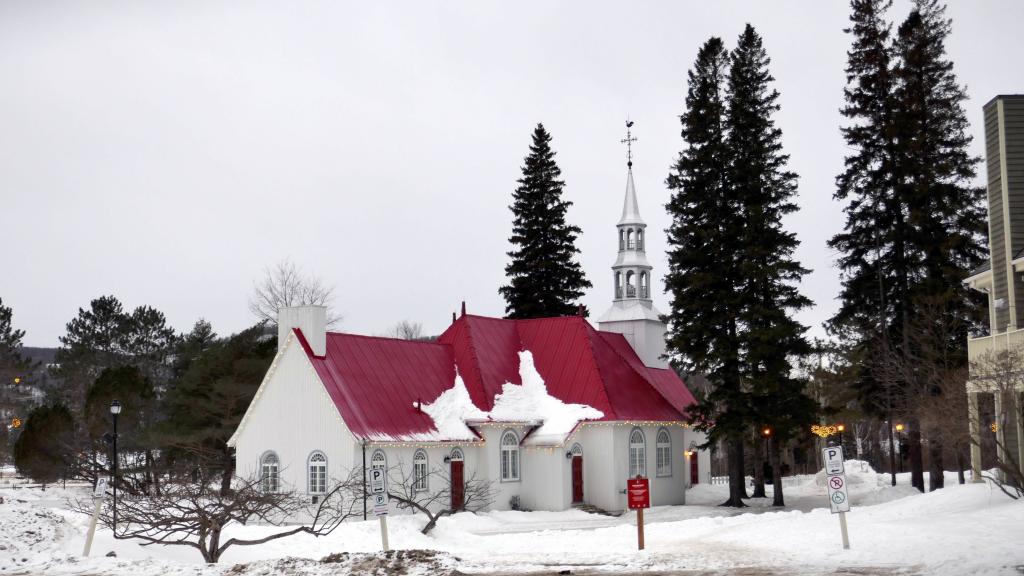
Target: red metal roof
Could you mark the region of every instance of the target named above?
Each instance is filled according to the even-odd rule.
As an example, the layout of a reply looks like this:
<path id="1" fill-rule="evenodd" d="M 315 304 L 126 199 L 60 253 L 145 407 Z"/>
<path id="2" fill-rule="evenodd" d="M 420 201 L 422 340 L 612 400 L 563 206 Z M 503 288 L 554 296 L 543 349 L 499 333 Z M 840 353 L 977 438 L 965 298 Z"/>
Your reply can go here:
<path id="1" fill-rule="evenodd" d="M 434 343 L 328 332 L 325 356 L 314 356 L 300 330 L 296 330 L 298 339 L 348 427 L 358 437 L 372 440 L 437 439 L 432 419 L 414 406 L 416 402 L 430 403 L 453 385 L 457 367 L 474 404 L 483 411 L 491 411 L 496 396 L 506 382 L 520 384 L 518 352 L 528 350 L 533 354 L 535 366 L 546 384 L 549 394 L 567 403 L 585 404 L 602 411 L 605 420 L 679 421 L 694 398 L 673 370 L 646 367 L 621 334 L 597 331 L 583 318 L 571 317 L 513 320 L 464 315 L 451 325 Z"/>

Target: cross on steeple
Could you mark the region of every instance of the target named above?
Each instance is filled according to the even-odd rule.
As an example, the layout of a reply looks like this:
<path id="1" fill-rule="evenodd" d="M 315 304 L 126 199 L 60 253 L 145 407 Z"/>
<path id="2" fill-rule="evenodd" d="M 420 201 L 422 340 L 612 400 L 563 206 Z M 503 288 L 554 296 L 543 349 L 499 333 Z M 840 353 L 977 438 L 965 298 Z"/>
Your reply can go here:
<path id="1" fill-rule="evenodd" d="M 631 128 L 634 122 L 627 119 L 626 123 L 627 131 L 627 137 L 619 142 L 627 144 L 627 165 L 630 169 L 632 166 L 632 161 L 631 144 L 637 141 L 637 138 L 631 136 Z"/>

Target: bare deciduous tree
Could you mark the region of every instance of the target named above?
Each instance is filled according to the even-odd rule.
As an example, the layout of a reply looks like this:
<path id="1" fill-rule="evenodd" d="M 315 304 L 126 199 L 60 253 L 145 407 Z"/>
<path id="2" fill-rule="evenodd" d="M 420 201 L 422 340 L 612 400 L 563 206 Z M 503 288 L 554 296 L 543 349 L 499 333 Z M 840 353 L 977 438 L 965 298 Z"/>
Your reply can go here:
<path id="1" fill-rule="evenodd" d="M 407 340 L 424 340 L 422 324 L 418 322 L 413 322 L 406 319 L 397 323 L 389 330 L 387 335 L 391 337 Z"/>
<path id="2" fill-rule="evenodd" d="M 420 531 L 425 535 L 433 529 L 440 518 L 462 511 L 477 512 L 485 509 L 494 502 L 496 495 L 493 481 L 481 479 L 474 474 L 464 480 L 463 493 L 463 506 L 457 510 L 451 506 L 451 477 L 443 469 L 435 468 L 426 473 L 426 477 L 418 478 L 414 469 L 399 464 L 388 469 L 388 495 L 391 500 L 395 501 L 399 509 L 405 509 L 424 514 L 428 521 Z M 421 487 L 425 485 L 425 489 L 416 489 L 419 478 Z"/>
<path id="3" fill-rule="evenodd" d="M 1024 415 L 1021 402 L 1014 402 L 1015 395 L 1019 395 L 1024 387 L 1024 354 L 1020 349 L 1011 347 L 1007 349 L 989 352 L 978 357 L 971 365 L 972 380 L 974 385 L 995 395 L 998 400 L 995 418 L 995 430 L 1004 429 L 1014 421 L 1013 412 L 1018 423 Z M 996 466 L 997 474 L 983 474 L 1010 497 L 1016 499 L 1024 498 L 1024 472 L 1016 454 L 1000 440 L 998 433 L 995 440 L 997 451 Z M 979 430 L 983 429 L 983 422 L 973 422 Z M 980 445 L 980 438 L 976 439 L 971 438 L 971 442 Z M 970 418 L 976 418 L 976 414 L 970 414 Z"/>
<path id="4" fill-rule="evenodd" d="M 341 316 L 335 314 L 331 309 L 334 296 L 334 287 L 326 285 L 315 275 L 306 275 L 291 259 L 285 259 L 273 266 L 266 268 L 264 276 L 261 280 L 254 283 L 254 289 L 249 301 L 249 309 L 258 319 L 267 321 L 272 325 L 276 325 L 279 309 L 287 307 L 309 305 L 327 306 L 327 325 L 332 326 L 340 322 Z"/>
<path id="5" fill-rule="evenodd" d="M 361 515 L 362 500 L 354 497 L 361 489 L 361 475 L 354 473 L 336 485 L 315 505 L 291 492 L 270 492 L 262 490 L 259 478 L 239 479 L 232 490 L 221 491 L 218 479 L 200 477 L 197 482 L 175 482 L 165 484 L 160 495 L 119 498 L 117 504 L 117 524 L 114 531 L 115 538 L 141 540 L 143 546 L 154 545 L 185 546 L 197 549 L 207 563 L 216 563 L 227 548 L 234 546 L 252 546 L 302 533 L 320 536 L 329 534 L 346 519 Z M 309 519 L 307 524 L 286 527 L 261 538 L 222 538 L 227 526 L 257 521 L 277 526 L 296 518 Z M 92 514 L 92 502 L 79 500 L 71 504 L 73 510 L 86 514 Z M 112 508 L 108 500 L 103 506 L 101 517 L 106 526 L 112 526 Z"/>

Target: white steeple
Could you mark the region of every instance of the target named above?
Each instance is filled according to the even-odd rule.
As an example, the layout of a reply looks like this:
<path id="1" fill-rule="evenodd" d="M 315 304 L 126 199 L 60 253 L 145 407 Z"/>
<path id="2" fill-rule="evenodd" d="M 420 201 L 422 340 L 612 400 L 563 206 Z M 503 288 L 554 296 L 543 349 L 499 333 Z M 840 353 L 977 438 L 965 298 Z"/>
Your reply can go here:
<path id="1" fill-rule="evenodd" d="M 661 358 L 665 350 L 664 336 L 666 328 L 652 302 L 652 267 L 646 257 L 645 249 L 646 237 L 646 224 L 640 216 L 632 169 L 631 143 L 637 141 L 631 134 L 632 122 L 627 121 L 627 138 L 622 141 L 628 148 L 626 189 L 621 218 L 617 225 L 617 235 L 618 255 L 612 267 L 614 294 L 612 306 L 598 321 L 599 329 L 623 334 L 647 366 L 664 367 L 668 364 Z"/>

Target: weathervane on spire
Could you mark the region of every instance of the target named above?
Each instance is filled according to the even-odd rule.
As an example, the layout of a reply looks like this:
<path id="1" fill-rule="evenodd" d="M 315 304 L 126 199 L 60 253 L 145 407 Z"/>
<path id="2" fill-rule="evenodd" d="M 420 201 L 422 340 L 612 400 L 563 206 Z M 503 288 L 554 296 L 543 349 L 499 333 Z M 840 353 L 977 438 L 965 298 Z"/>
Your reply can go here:
<path id="1" fill-rule="evenodd" d="M 622 140 L 619 142 L 627 144 L 627 164 L 628 168 L 632 168 L 632 161 L 631 144 L 637 141 L 637 139 L 631 135 L 631 128 L 633 125 L 635 123 L 627 118 L 626 124 L 627 130 L 627 138 Z"/>

